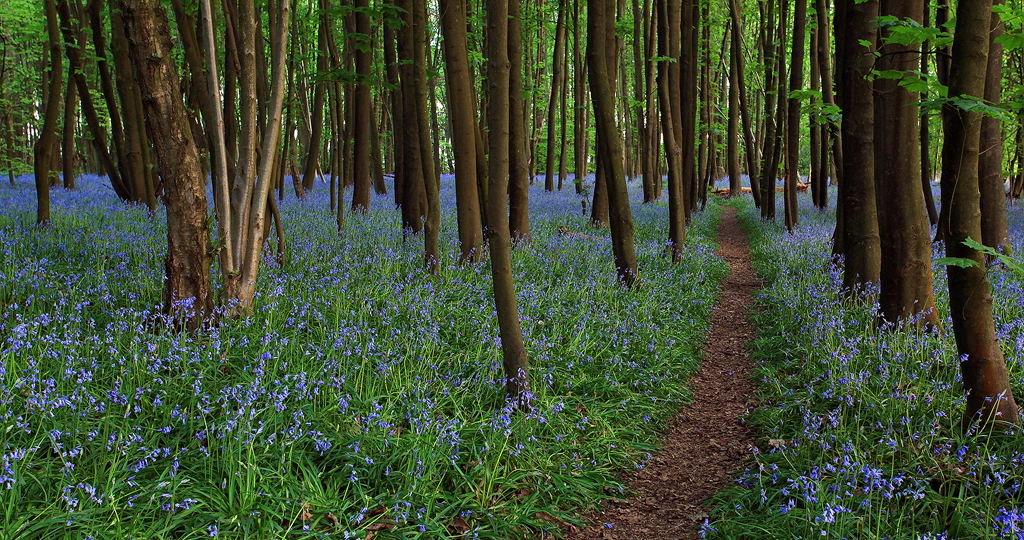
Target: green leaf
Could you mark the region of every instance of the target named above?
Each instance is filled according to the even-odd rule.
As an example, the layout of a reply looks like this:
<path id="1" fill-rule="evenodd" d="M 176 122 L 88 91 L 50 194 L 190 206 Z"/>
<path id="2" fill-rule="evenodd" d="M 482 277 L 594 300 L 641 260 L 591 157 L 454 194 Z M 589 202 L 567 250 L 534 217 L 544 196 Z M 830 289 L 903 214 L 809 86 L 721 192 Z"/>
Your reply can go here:
<path id="1" fill-rule="evenodd" d="M 933 262 L 941 265 L 954 266 L 965 268 L 973 266 L 977 266 L 977 262 L 971 259 L 954 257 L 944 257 L 933 260 Z"/>

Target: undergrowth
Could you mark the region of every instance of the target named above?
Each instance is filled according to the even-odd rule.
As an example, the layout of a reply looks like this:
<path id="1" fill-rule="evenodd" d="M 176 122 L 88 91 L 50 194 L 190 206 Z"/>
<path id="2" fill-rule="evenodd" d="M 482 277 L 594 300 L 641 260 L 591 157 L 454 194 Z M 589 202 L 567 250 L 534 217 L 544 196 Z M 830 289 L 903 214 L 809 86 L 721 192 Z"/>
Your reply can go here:
<path id="1" fill-rule="evenodd" d="M 949 314 L 945 268 L 933 267 L 935 296 L 945 333 L 936 335 L 876 326 L 877 303 L 848 301 L 841 293 L 842 269 L 830 260 L 834 213 L 816 211 L 802 194 L 798 229 L 790 236 L 780 223 L 762 222 L 749 199 L 734 199 L 751 238 L 754 267 L 766 281 L 754 319 L 759 335 L 749 348 L 755 362 L 761 406 L 747 419 L 763 437 L 749 469 L 717 498 L 717 508 L 701 533 L 714 538 L 833 538 L 837 539 L 1024 538 L 1024 439 L 1019 432 L 964 437 L 959 427 L 965 401 Z M 1024 282 L 1021 277 L 995 267 L 991 272 L 995 298 L 997 326 L 1015 396 L 1024 397 Z M 1021 209 L 1010 208 L 1011 236 L 1015 254 L 1022 251 Z"/>
<path id="2" fill-rule="evenodd" d="M 81 178 L 77 192 L 53 191 L 52 226 L 36 228 L 31 177 L 24 177 L 0 198 L 0 538 L 375 538 L 537 538 L 600 500 L 620 495 L 622 468 L 644 466 L 664 417 L 690 398 L 684 382 L 697 365 L 725 264 L 714 256 L 712 241 L 720 210 L 714 203 L 693 218 L 683 263 L 671 266 L 664 255 L 665 205 L 634 205 L 642 287 L 631 291 L 617 285 L 607 232 L 590 230 L 575 194 L 531 192 L 533 244 L 514 249 L 513 266 L 537 409 L 518 415 L 504 406 L 498 334 L 487 263 L 458 267 L 451 177 L 443 180 L 442 272 L 433 278 L 422 270 L 422 238 L 403 239 L 390 195 L 374 196 L 368 216 L 347 213 L 344 236 L 337 235 L 323 185 L 304 203 L 290 197 L 281 204 L 288 252 L 282 268 L 268 255 L 259 279 L 255 314 L 195 333 L 154 332 L 147 321 L 159 307 L 166 225 L 163 216 L 117 202 L 101 178 Z M 598 238 L 576 238 L 555 233 L 560 225 Z"/>

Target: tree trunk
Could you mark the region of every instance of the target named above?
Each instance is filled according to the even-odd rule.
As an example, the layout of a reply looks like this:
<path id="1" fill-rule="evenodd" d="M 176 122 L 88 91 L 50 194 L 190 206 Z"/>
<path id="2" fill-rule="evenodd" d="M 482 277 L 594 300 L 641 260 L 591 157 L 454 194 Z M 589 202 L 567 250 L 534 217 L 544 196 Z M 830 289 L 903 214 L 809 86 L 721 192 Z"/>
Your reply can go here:
<path id="1" fill-rule="evenodd" d="M 168 249 L 165 259 L 164 310 L 176 323 L 195 329 L 212 312 L 213 302 L 209 272 L 212 252 L 206 223 L 207 213 L 206 193 L 197 151 L 180 94 L 168 21 L 163 7 L 158 0 L 121 0 L 119 5 L 128 41 L 131 60 L 157 157 L 156 165 L 164 186 L 164 200 L 167 211 Z"/>
<path id="2" fill-rule="evenodd" d="M 372 73 L 372 62 L 371 43 L 362 43 L 356 47 L 355 58 L 357 81 L 355 85 L 353 159 L 353 188 L 352 211 L 366 213 L 369 209 L 370 190 L 373 179 L 371 175 L 371 126 L 372 118 L 370 78 Z M 355 0 L 355 21 L 357 34 L 370 37 L 370 21 L 367 11 L 369 7 L 369 0 Z"/>
<path id="3" fill-rule="evenodd" d="M 797 195 L 797 184 L 800 178 L 799 171 L 800 125 L 801 107 L 799 97 L 790 97 L 788 101 L 787 140 L 786 145 L 788 166 L 785 182 L 785 208 L 787 229 L 792 232 L 798 221 Z M 794 0 L 794 13 L 793 38 L 789 92 L 800 92 L 803 88 L 803 72 L 806 20 L 806 0 Z"/>
<path id="4" fill-rule="evenodd" d="M 302 182 L 304 191 L 309 191 L 314 187 L 321 149 L 321 141 L 323 133 L 324 113 L 326 97 L 325 92 L 325 86 L 331 82 L 319 80 L 326 74 L 328 58 L 327 33 L 329 29 L 329 23 L 323 0 L 320 0 L 322 12 L 319 18 L 318 33 L 318 45 L 314 93 L 314 100 L 312 109 L 311 134 L 306 151 L 307 152 L 303 169 Z"/>
<path id="5" fill-rule="evenodd" d="M 981 206 L 982 243 L 999 251 L 1006 251 L 1010 249 L 1006 209 L 1006 202 L 1003 171 L 1003 146 L 1001 124 L 998 118 L 986 115 L 982 118 L 979 163 L 979 174 Z M 1005 32 L 999 13 L 991 13 L 991 29 L 989 33 L 989 50 L 984 98 L 985 103 L 999 105 L 1001 98 L 1003 51 L 1002 42 L 998 39 Z M 992 5 L 1004 5 L 1006 0 L 995 0 Z"/>
<path id="6" fill-rule="evenodd" d="M 677 51 L 672 44 L 678 41 L 678 18 L 672 17 L 669 13 L 673 8 L 670 0 L 655 0 L 658 12 L 658 55 L 660 59 L 658 69 L 658 86 L 662 133 L 668 169 L 668 203 L 669 213 L 668 236 L 668 247 L 673 264 L 682 260 L 682 246 L 686 238 L 682 203 L 680 199 L 682 151 L 678 143 L 676 130 L 678 99 L 678 85 L 673 85 L 673 54 Z"/>
<path id="7" fill-rule="evenodd" d="M 737 46 L 738 40 L 734 38 L 730 52 L 728 125 L 727 132 L 727 164 L 729 176 L 729 196 L 738 196 L 741 192 L 741 177 L 739 153 L 738 128 L 739 120 L 739 101 L 738 88 L 739 84 L 737 58 L 742 53 Z"/>
<path id="8" fill-rule="evenodd" d="M 827 107 L 835 106 L 833 83 L 833 74 L 830 64 L 831 51 L 828 12 L 828 3 L 824 0 L 815 0 L 815 10 L 817 14 L 817 46 L 823 105 Z M 821 142 L 821 181 L 822 185 L 819 191 L 819 201 L 822 209 L 828 206 L 828 186 L 827 179 L 830 171 L 835 170 L 838 176 L 842 169 L 841 150 L 842 145 L 839 127 L 832 120 L 823 125 L 823 134 Z M 830 143 L 832 148 L 833 162 L 828 159 Z M 828 134 L 827 140 L 824 134 Z"/>
<path id="9" fill-rule="evenodd" d="M 918 326 L 931 326 L 938 321 L 932 290 L 930 231 L 925 212 L 923 194 L 919 184 L 920 168 L 917 139 L 918 93 L 909 91 L 896 80 L 878 77 L 874 82 L 874 114 L 885 121 L 874 122 L 875 162 L 875 190 L 881 260 L 887 261 L 880 268 L 880 315 L 884 321 L 894 324 L 907 322 Z M 891 30 L 882 27 L 878 60 L 875 69 L 909 71 L 915 69 L 920 51 L 918 47 L 885 42 Z M 922 23 L 924 0 L 880 0 L 880 15 Z"/>
<path id="10" fill-rule="evenodd" d="M 930 114 L 921 114 L 919 129 L 921 172 L 921 184 L 930 225 L 936 225 L 938 221 L 938 216 L 935 206 L 931 183 L 934 176 L 931 163 L 930 136 Z M 926 78 L 929 74 L 929 68 L 928 55 L 922 54 L 920 60 L 920 71 Z M 927 2 L 924 7 L 924 26 L 928 27 L 930 23 L 930 6 Z M 923 101 L 928 100 L 928 94 L 923 91 L 919 97 Z M 929 49 L 929 42 L 925 41 L 921 46 L 925 49 Z"/>
<path id="11" fill-rule="evenodd" d="M 565 31 L 566 0 L 559 0 L 559 4 L 556 23 L 555 40 L 552 58 L 552 68 L 550 98 L 548 106 L 547 135 L 547 147 L 545 169 L 545 191 L 554 191 L 555 187 L 554 179 L 557 136 L 556 132 L 557 122 L 556 116 L 557 108 L 557 101 L 561 94 L 560 86 L 562 79 Z"/>
<path id="12" fill-rule="evenodd" d="M 631 288 L 638 278 L 637 262 L 634 248 L 633 225 L 623 167 L 621 142 L 615 123 L 615 103 L 608 71 L 607 42 L 614 34 L 605 33 L 609 19 L 614 22 L 613 12 L 614 0 L 589 0 L 588 5 L 588 31 L 587 58 L 591 67 L 589 79 L 594 106 L 598 136 L 598 151 L 603 153 L 603 163 L 605 167 L 612 244 L 619 281 Z"/>
<path id="13" fill-rule="evenodd" d="M 511 267 L 511 238 L 505 213 L 509 163 L 509 111 L 508 0 L 487 0 L 487 82 L 489 89 L 488 117 L 489 143 L 488 175 L 489 181 L 488 216 L 489 220 L 487 234 L 489 244 L 495 305 L 499 325 L 507 399 L 514 407 L 525 409 L 531 406 L 527 353 L 523 341 Z"/>
<path id="14" fill-rule="evenodd" d="M 529 220 L 530 157 L 527 153 L 527 139 L 526 126 L 524 118 L 526 105 L 523 99 L 521 19 L 520 12 L 522 0 L 508 0 L 509 22 L 507 40 L 510 65 L 509 85 L 510 173 L 508 189 L 508 213 L 512 239 L 517 242 L 529 243 L 531 239 Z"/>
<path id="15" fill-rule="evenodd" d="M 68 76 L 64 97 L 63 126 L 62 124 L 60 145 L 61 151 L 62 181 L 64 189 L 75 189 L 75 167 L 76 163 L 75 134 L 75 129 L 77 121 L 77 88 L 74 76 Z"/>
<path id="16" fill-rule="evenodd" d="M 745 151 L 746 172 L 751 186 L 752 196 L 756 205 L 760 205 L 760 189 L 758 181 L 758 160 L 757 143 L 753 136 L 747 97 L 745 75 L 745 61 L 742 51 L 742 39 L 743 33 L 741 21 L 742 9 L 738 0 L 730 0 L 730 12 L 732 20 L 732 42 L 737 51 L 736 60 L 738 101 L 740 117 L 742 125 Z"/>
<path id="17" fill-rule="evenodd" d="M 586 114 L 585 92 L 586 68 L 581 46 L 581 35 L 579 25 L 580 13 L 579 0 L 574 0 L 573 4 L 574 68 L 574 100 L 574 143 L 573 141 L 575 191 L 578 196 L 583 194 L 583 180 L 588 173 L 587 160 L 585 149 L 585 142 L 587 137 L 584 118 Z"/>
<path id="18" fill-rule="evenodd" d="M 460 247 L 460 264 L 480 261 L 483 252 L 476 172 L 476 146 L 475 141 L 476 111 L 472 93 L 473 82 L 470 78 L 465 13 L 465 8 L 462 0 L 441 0 L 439 5 L 445 51 L 446 80 L 451 111 L 452 141 L 455 163 L 456 200 Z"/>
<path id="19" fill-rule="evenodd" d="M 1018 411 L 1010 386 L 1003 354 L 996 337 L 992 311 L 992 297 L 982 254 L 962 243 L 968 238 L 979 241 L 981 236 L 980 197 L 977 160 L 980 148 L 981 115 L 977 112 L 951 109 L 946 116 L 949 122 L 942 150 L 941 198 L 944 214 L 939 226 L 945 243 L 947 256 L 974 260 L 974 266 L 962 267 L 948 264 L 947 271 L 952 319 L 964 389 L 968 396 L 962 425 L 966 432 L 975 421 L 985 427 L 1019 423 Z M 949 95 L 981 98 L 985 91 L 990 28 L 992 17 L 990 0 L 960 0 L 956 14 L 957 26 L 953 44 L 949 80 Z"/>
<path id="20" fill-rule="evenodd" d="M 61 38 L 58 28 L 56 6 L 53 0 L 44 0 L 50 62 L 50 73 L 47 99 L 43 116 L 43 124 L 34 147 L 34 168 L 37 197 L 37 225 L 48 225 L 50 221 L 50 167 L 53 156 L 53 150 L 56 139 L 56 131 L 60 107 L 60 92 L 63 67 L 61 57 Z"/>
<path id="21" fill-rule="evenodd" d="M 843 99 L 842 139 L 843 143 L 843 177 L 840 194 L 843 214 L 843 243 L 845 250 L 844 288 L 852 293 L 880 280 L 880 248 L 874 177 L 874 107 L 872 82 L 866 78 L 874 67 L 875 58 L 873 54 L 876 40 L 876 19 L 878 15 L 878 0 L 859 3 L 854 0 L 839 0 L 845 7 L 846 24 L 844 34 L 841 92 Z"/>

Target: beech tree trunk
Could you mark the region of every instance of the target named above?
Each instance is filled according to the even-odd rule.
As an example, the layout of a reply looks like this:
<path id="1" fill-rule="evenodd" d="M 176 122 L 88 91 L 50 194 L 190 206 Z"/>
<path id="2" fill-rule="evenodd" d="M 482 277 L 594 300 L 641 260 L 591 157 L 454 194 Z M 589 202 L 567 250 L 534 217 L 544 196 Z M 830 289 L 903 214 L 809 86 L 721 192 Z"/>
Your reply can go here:
<path id="1" fill-rule="evenodd" d="M 311 124 L 311 135 L 306 150 L 307 154 L 304 162 L 302 183 L 304 191 L 309 191 L 314 187 L 321 149 L 321 141 L 323 132 L 325 101 L 325 85 L 332 83 L 318 79 L 326 72 L 328 59 L 327 34 L 329 27 L 328 17 L 322 0 L 320 0 L 322 12 L 319 18 L 318 33 L 318 45 L 316 65 L 317 77 L 314 83 L 314 93 Z"/>
<path id="2" fill-rule="evenodd" d="M 523 342 L 511 266 L 511 240 L 506 213 L 506 199 L 509 164 L 509 113 L 508 0 L 487 0 L 487 62 L 489 150 L 488 169 L 489 189 L 487 234 L 490 252 L 493 289 L 501 343 L 507 400 L 517 408 L 528 409 L 533 399 L 530 393 L 527 353 Z"/>
<path id="3" fill-rule="evenodd" d="M 727 132 L 727 165 L 729 177 L 729 196 L 738 196 L 741 192 L 741 175 L 739 153 L 738 128 L 739 118 L 739 99 L 738 88 L 739 84 L 738 75 L 738 55 L 742 54 L 737 46 L 738 40 L 734 38 L 730 52 L 728 125 Z"/>
<path id="4" fill-rule="evenodd" d="M 1003 146 L 1001 124 L 998 118 L 987 116 L 982 117 L 979 163 L 979 173 L 981 210 L 982 244 L 1004 252 L 1010 248 L 1006 210 L 1006 201 L 1003 170 Z M 998 39 L 1005 31 L 999 14 L 992 12 L 989 36 L 989 50 L 984 98 L 986 103 L 998 105 L 1001 99 L 1002 69 L 1003 63 L 1003 44 Z M 1004 5 L 1006 0 L 995 0 L 992 5 Z"/>
<path id="5" fill-rule="evenodd" d="M 615 103 L 608 71 L 607 42 L 614 34 L 605 33 L 610 15 L 614 13 L 614 0 L 588 0 L 588 33 L 587 58 L 591 66 L 589 79 L 594 106 L 598 136 L 598 151 L 603 153 L 603 162 L 605 167 L 612 243 L 618 277 L 627 287 L 632 287 L 638 278 L 637 262 L 634 248 L 633 225 L 622 161 L 622 146 L 615 123 Z"/>
<path id="6" fill-rule="evenodd" d="M 559 0 L 559 5 L 556 22 L 555 40 L 552 60 L 551 89 L 548 108 L 547 133 L 547 149 L 545 163 L 545 191 L 554 191 L 555 187 L 554 179 L 557 136 L 556 128 L 557 124 L 556 113 L 557 101 L 561 93 L 561 88 L 563 65 L 563 51 L 565 39 L 566 0 Z"/>
<path id="7" fill-rule="evenodd" d="M 179 80 L 175 67 L 173 49 L 166 12 L 158 0 L 122 0 L 118 3 L 125 27 L 131 60 L 157 157 L 156 166 L 164 186 L 163 198 L 167 212 L 168 248 L 165 260 L 164 311 L 177 324 L 196 329 L 212 311 L 213 301 L 209 272 L 212 251 L 206 223 L 207 205 L 205 186 L 198 155 L 179 90 Z"/>
<path id="8" fill-rule="evenodd" d="M 525 119 L 525 110 L 526 104 L 523 98 L 523 49 L 521 35 L 521 17 L 520 13 L 522 0 L 508 0 L 509 22 L 507 40 L 510 64 L 509 85 L 509 143 L 510 175 L 508 187 L 508 212 L 512 238 L 515 241 L 529 243 L 531 239 L 529 220 L 529 187 L 531 183 L 530 156 L 527 152 L 527 135 Z"/>
<path id="9" fill-rule="evenodd" d="M 353 157 L 353 187 L 352 211 L 366 213 L 369 209 L 370 190 L 373 180 L 371 176 L 371 125 L 372 119 L 370 78 L 372 73 L 372 56 L 371 43 L 362 43 L 356 47 L 355 58 L 357 81 L 355 87 Z M 369 8 L 369 0 L 355 0 L 355 17 L 356 33 L 370 38 L 370 21 L 367 12 Z"/>
<path id="10" fill-rule="evenodd" d="M 845 7 L 846 24 L 844 34 L 841 92 L 843 99 L 842 139 L 843 143 L 843 176 L 840 192 L 843 216 L 843 241 L 845 260 L 843 287 L 852 293 L 880 280 L 880 249 L 874 177 L 874 107 L 872 82 L 866 78 L 874 67 L 878 0 L 859 3 L 855 0 L 839 0 Z"/>
<path id="11" fill-rule="evenodd" d="M 797 184 L 799 180 L 800 118 L 801 114 L 800 99 L 796 97 L 789 97 L 788 103 L 787 138 L 786 144 L 788 165 L 785 181 L 785 213 L 787 229 L 792 232 L 798 222 L 797 191 Z M 791 65 L 789 91 L 793 93 L 803 90 L 803 72 L 806 20 L 806 0 L 794 0 L 794 17 Z"/>
<path id="12" fill-rule="evenodd" d="M 460 246 L 460 263 L 477 262 L 482 258 L 483 248 L 482 230 L 477 185 L 476 141 L 476 110 L 469 67 L 465 8 L 462 0 L 440 0 L 442 31 L 444 36 L 446 80 L 451 111 L 452 141 L 455 163 L 456 203 Z"/>
<path id="13" fill-rule="evenodd" d="M 43 115 L 43 123 L 34 147 L 34 172 L 37 195 L 37 225 L 48 225 L 50 221 L 50 169 L 56 137 L 56 130 L 60 107 L 60 92 L 63 67 L 61 57 L 61 38 L 58 27 L 56 6 L 54 0 L 44 0 L 50 64 L 48 94 Z"/>
<path id="14" fill-rule="evenodd" d="M 881 259 L 886 263 L 880 265 L 880 315 L 885 321 L 895 324 L 906 322 L 921 326 L 931 326 L 938 321 L 932 290 L 930 230 L 925 211 L 923 195 L 919 182 L 920 166 L 917 139 L 918 93 L 909 91 L 896 80 L 878 77 L 874 82 L 874 113 L 879 120 L 874 123 L 875 169 L 875 189 Z M 891 70 L 912 71 L 918 64 L 919 46 L 884 43 L 891 30 L 881 28 L 880 54 L 875 69 L 882 71 Z M 923 21 L 924 0 L 880 0 L 880 16 L 894 16 L 902 20 Z"/>
<path id="15" fill-rule="evenodd" d="M 942 150 L 941 199 L 944 212 L 939 224 L 948 256 L 973 260 L 975 265 L 963 267 L 948 264 L 947 272 L 952 320 L 964 389 L 968 397 L 962 425 L 966 432 L 975 421 L 984 427 L 1019 424 L 1018 410 L 1010 386 L 1004 357 L 996 337 L 992 311 L 992 297 L 982 254 L 962 243 L 967 238 L 981 241 L 980 197 L 978 171 L 981 119 L 980 113 L 954 109 L 948 104 L 948 127 Z M 949 96 L 967 96 L 981 98 L 985 93 L 992 0 L 960 0 L 956 13 L 957 25 L 953 43 L 949 79 Z"/>

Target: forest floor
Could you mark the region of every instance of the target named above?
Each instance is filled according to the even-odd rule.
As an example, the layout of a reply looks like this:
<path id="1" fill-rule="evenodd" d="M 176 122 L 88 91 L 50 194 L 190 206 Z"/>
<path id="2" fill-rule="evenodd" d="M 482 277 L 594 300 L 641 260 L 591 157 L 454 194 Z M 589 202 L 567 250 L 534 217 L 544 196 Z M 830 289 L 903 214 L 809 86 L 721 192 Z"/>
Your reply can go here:
<path id="1" fill-rule="evenodd" d="M 672 418 L 659 445 L 659 451 L 646 466 L 624 481 L 633 497 L 624 501 L 609 501 L 603 510 L 586 516 L 588 528 L 567 531 L 569 540 L 659 538 L 664 540 L 695 538 L 709 513 L 709 500 L 723 487 L 735 479 L 735 472 L 744 466 L 754 444 L 753 433 L 743 420 L 748 410 L 757 405 L 751 378 L 752 366 L 747 356 L 746 345 L 754 338 L 755 330 L 747 321 L 749 310 L 753 309 L 753 291 L 760 287 L 760 280 L 751 268 L 747 238 L 733 206 L 725 206 L 717 233 L 718 255 L 728 262 L 730 272 L 723 282 L 721 296 L 714 311 L 700 369 L 689 382 L 694 400 Z"/>

